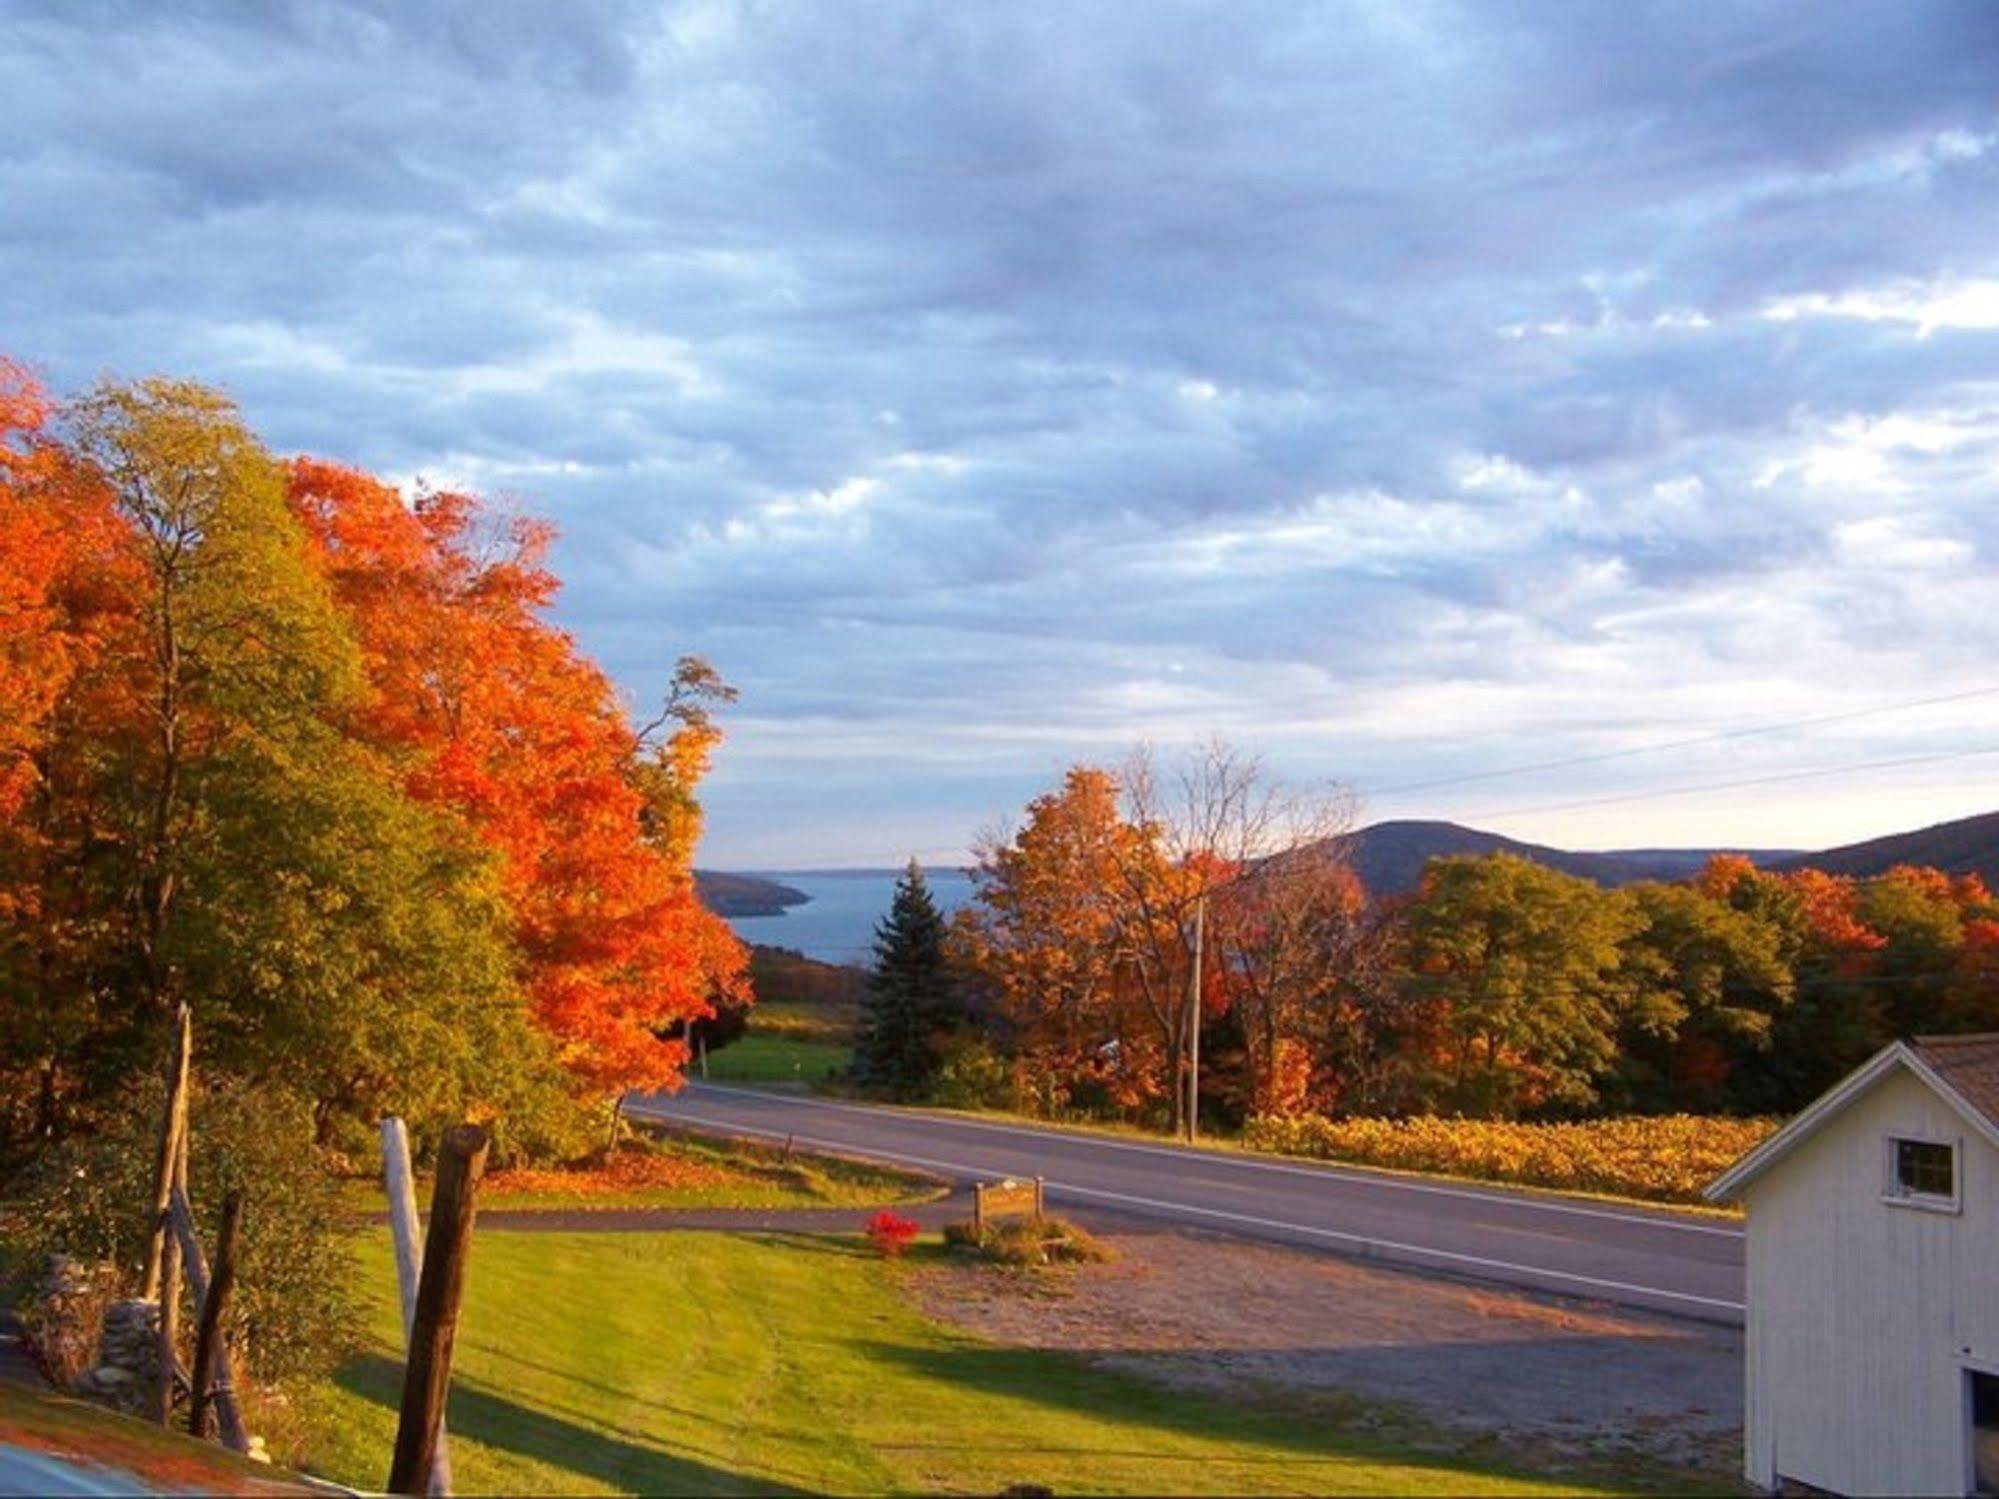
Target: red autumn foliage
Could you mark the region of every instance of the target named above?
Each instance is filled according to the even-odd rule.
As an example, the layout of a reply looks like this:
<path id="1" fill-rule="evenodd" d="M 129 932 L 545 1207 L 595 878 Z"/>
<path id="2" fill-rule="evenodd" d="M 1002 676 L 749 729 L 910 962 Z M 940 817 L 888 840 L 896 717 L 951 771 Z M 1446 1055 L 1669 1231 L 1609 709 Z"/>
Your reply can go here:
<path id="1" fill-rule="evenodd" d="M 0 697 L 0 821 L 20 811 L 42 775 L 36 760 L 45 735 L 46 720 L 72 680 L 100 655 L 113 621 L 128 610 L 120 591 L 130 591 L 131 573 L 121 570 L 124 535 L 103 489 L 88 482 L 44 431 L 51 407 L 40 385 L 20 365 L 0 358 L 0 622 L 0 677 L 7 685 Z"/>
<path id="2" fill-rule="evenodd" d="M 356 730 L 399 758 L 410 793 L 463 814 L 501 857 L 535 1017 L 579 1080 L 602 1090 L 676 1086 L 685 1046 L 658 1033 L 746 995 L 743 948 L 694 895 L 691 835 L 678 812 L 718 736 L 705 720 L 684 722 L 655 750 L 640 741 L 609 681 L 545 615 L 559 587 L 545 560 L 553 532 L 543 522 L 498 516 L 468 495 L 424 492 L 412 503 L 366 474 L 304 458 L 291 465 L 292 504 L 315 538 L 326 574 L 357 628 L 373 692 Z M 642 787 L 663 782 L 676 805 L 652 807 Z"/>
<path id="3" fill-rule="evenodd" d="M 915 1221 L 884 1208 L 869 1216 L 864 1223 L 864 1232 L 871 1246 L 884 1258 L 896 1258 L 905 1253 L 920 1231 L 919 1225 Z"/>

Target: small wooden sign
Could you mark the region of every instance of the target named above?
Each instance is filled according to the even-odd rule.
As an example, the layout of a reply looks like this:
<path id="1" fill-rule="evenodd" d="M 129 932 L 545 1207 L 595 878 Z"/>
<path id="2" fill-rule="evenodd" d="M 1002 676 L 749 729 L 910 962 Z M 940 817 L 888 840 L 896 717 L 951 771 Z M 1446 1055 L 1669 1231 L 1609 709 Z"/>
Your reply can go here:
<path id="1" fill-rule="evenodd" d="M 1030 1181 L 1022 1181 L 1010 1178 L 994 1183 L 979 1183 L 975 1186 L 974 1209 L 975 1229 L 982 1237 L 990 1221 L 1007 1217 L 1031 1217 L 1038 1222 L 1044 1217 L 1045 1199 L 1043 1179 L 1037 1176 Z"/>

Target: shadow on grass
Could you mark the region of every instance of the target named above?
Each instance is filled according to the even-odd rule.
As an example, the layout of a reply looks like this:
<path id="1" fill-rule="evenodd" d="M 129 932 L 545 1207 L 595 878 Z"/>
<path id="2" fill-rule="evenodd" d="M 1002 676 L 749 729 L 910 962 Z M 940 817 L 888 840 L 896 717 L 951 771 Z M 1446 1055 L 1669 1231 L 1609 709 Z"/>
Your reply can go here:
<path id="1" fill-rule="evenodd" d="M 451 1434 L 484 1446 L 528 1458 L 630 1494 L 756 1494 L 799 1495 L 810 1492 L 780 1484 L 763 1475 L 741 1473 L 680 1457 L 640 1441 L 629 1440 L 529 1407 L 461 1380 L 454 1383 L 447 1411 Z M 349 1361 L 335 1373 L 335 1383 L 348 1392 L 395 1412 L 399 1405 L 403 1372 L 401 1364 L 373 1353 Z"/>
<path id="2" fill-rule="evenodd" d="M 1379 1460 L 1418 1470 L 1496 1478 L 1532 1478 L 1532 1467 L 1492 1451 L 1490 1442 L 1449 1442 L 1455 1450 L 1413 1450 L 1394 1441 L 1342 1429 L 1323 1407 L 1315 1413 L 1209 1395 L 1200 1397 L 1040 1350 L 966 1344 L 944 1347 L 919 1347 L 879 1342 L 853 1344 L 861 1354 L 931 1380 L 957 1384 L 998 1400 L 1015 1399 L 1123 1428 L 1130 1446 L 1022 1446 L 1012 1438 L 1006 1444 L 1024 1455 L 1142 1458 L 1157 1465 L 1160 1485 L 1170 1491 L 1176 1465 L 1224 1462 L 1232 1466 L 1309 1468 L 1313 1463 L 1346 1464 Z M 1160 1432 L 1224 1446 L 1225 1452 L 1168 1453 L 1146 1442 L 1147 1432 Z"/>
<path id="3" fill-rule="evenodd" d="M 744 1231 L 739 1237 L 765 1246 L 848 1259 L 869 1259 L 878 1257 L 861 1236 L 862 1212 L 856 1209 L 851 1230 L 841 1234 L 785 1231 L 780 1229 Z"/>
<path id="4" fill-rule="evenodd" d="M 1448 1344 L 1421 1350 L 1395 1346 L 1354 1350 L 1346 1371 L 1352 1378 L 1306 1392 L 1288 1386 L 1274 1371 L 1263 1392 L 1228 1395 L 1092 1365 L 1090 1355 L 1132 1355 L 1118 1347 L 1059 1351 L 964 1342 L 926 1348 L 872 1340 L 851 1344 L 859 1354 L 926 1379 L 1124 1427 L 1140 1449 L 1150 1431 L 1231 1447 L 1222 1461 L 1249 1466 L 1385 1460 L 1414 1469 L 1503 1479 L 1552 1478 L 1543 1459 L 1559 1455 L 1562 1481 L 1605 1484 L 1623 1490 L 1680 1493 L 1737 1493 L 1731 1470 L 1699 1468 L 1614 1443 L 1575 1450 L 1576 1434 L 1520 1429 L 1502 1408 L 1494 1421 L 1461 1428 L 1439 1423 L 1412 1402 L 1398 1366 L 1418 1358 L 1433 1370 L 1438 1356 L 1463 1368 L 1471 1384 L 1506 1381 L 1510 1361 L 1531 1372 L 1539 1339 L 1515 1344 Z M 1161 1484 L 1170 1489 L 1171 1463 L 1214 1460 L 1207 1456 L 1030 1445 L 1019 1450 L 1115 1457 L 1142 1455 L 1162 1464 Z M 1624 1339 L 1587 1339 L 1601 1378 L 1615 1387 L 1618 1363 L 1630 1353 Z M 1565 1406 L 1579 1396 L 1578 1378 L 1542 1393 Z M 1327 1353 L 1274 1347 L 1273 1357 L 1328 1357 Z M 1567 1449 L 1556 1454 L 1538 1444 L 1559 1435 Z M 1616 1436 L 1622 1424 L 1606 1412 L 1604 1431 Z M 1365 1430 L 1347 1423 L 1364 1417 Z"/>
<path id="5" fill-rule="evenodd" d="M 1048 1350 L 965 1343 L 940 1347 L 863 1340 L 850 1346 L 866 1357 L 913 1373 L 928 1381 L 961 1385 L 997 1399 L 1014 1399 L 1103 1421 L 1168 1430 L 1192 1437 L 1227 1442 L 1262 1440 L 1287 1449 L 1337 1455 L 1351 1446 L 1332 1432 L 1281 1419 L 1273 1412 L 1218 1398 L 1193 1398 L 1141 1380 L 1098 1369 Z"/>

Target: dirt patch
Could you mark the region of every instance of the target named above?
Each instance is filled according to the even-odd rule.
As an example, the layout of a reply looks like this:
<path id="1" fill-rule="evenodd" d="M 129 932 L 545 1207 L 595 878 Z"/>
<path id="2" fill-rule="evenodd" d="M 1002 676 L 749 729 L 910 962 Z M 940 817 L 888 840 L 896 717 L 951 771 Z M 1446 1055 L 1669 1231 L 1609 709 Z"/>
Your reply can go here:
<path id="1" fill-rule="evenodd" d="M 1725 1483 L 1738 1466 L 1742 1395 L 1740 1334 L 1583 1302 L 1511 1293 L 1294 1250 L 1192 1232 L 1134 1230 L 1109 1235 L 1116 1261 L 1059 1272 L 1010 1273 L 975 1264 L 928 1266 L 912 1278 L 915 1296 L 927 1314 L 1005 1344 L 1067 1350 L 1174 1385 L 1260 1396 L 1358 1397 L 1344 1417 L 1364 1430 L 1408 1417 L 1474 1441 L 1488 1439 L 1532 1449 L 1546 1464 L 1640 1459 Z"/>

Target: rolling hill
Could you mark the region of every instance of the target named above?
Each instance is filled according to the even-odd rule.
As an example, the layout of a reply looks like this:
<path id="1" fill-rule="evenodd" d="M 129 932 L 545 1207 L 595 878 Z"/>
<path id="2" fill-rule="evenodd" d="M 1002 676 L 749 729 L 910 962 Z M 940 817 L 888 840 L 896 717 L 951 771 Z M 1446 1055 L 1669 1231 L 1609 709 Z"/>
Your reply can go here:
<path id="1" fill-rule="evenodd" d="M 1353 834 L 1350 851 L 1353 867 L 1369 893 L 1396 894 L 1415 889 L 1424 867 L 1431 858 L 1449 855 L 1479 855 L 1504 852 L 1603 884 L 1615 885 L 1646 877 L 1646 873 L 1609 855 L 1574 852 L 1517 840 L 1446 821 L 1394 820 L 1371 825 Z"/>
<path id="2" fill-rule="evenodd" d="M 1930 865 L 1953 873 L 1977 873 L 1999 885 L 1999 811 L 1822 851 L 1807 852 L 1793 849 L 1640 849 L 1578 851 L 1533 844 L 1447 821 L 1393 820 L 1370 825 L 1351 835 L 1351 859 L 1368 891 L 1388 896 L 1413 890 L 1428 859 L 1445 855 L 1509 853 L 1612 888 L 1645 880 L 1676 881 L 1691 877 L 1715 852 L 1738 852 L 1762 867 L 1787 870 L 1811 867 L 1838 874 L 1872 876 L 1900 864 Z"/>
<path id="3" fill-rule="evenodd" d="M 1976 873 L 1990 884 L 1999 883 L 1999 811 L 1933 825 L 1919 830 L 1887 836 L 1794 857 L 1777 867 L 1786 868 L 1814 867 L 1835 874 L 1863 876 L 1878 874 L 1894 866 L 1906 864 L 1934 867 L 1952 873 Z"/>
<path id="4" fill-rule="evenodd" d="M 1576 851 L 1529 843 L 1447 821 L 1396 820 L 1373 824 L 1352 835 L 1353 864 L 1366 889 L 1377 894 L 1399 894 L 1414 889 L 1428 860 L 1442 855 L 1508 853 L 1611 888 L 1644 880 L 1674 881 L 1690 877 L 1719 849 L 1643 849 L 1600 851 Z M 1798 850 L 1738 850 L 1760 865 L 1774 866 L 1797 855 Z"/>

